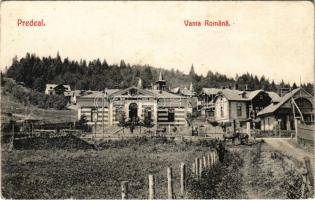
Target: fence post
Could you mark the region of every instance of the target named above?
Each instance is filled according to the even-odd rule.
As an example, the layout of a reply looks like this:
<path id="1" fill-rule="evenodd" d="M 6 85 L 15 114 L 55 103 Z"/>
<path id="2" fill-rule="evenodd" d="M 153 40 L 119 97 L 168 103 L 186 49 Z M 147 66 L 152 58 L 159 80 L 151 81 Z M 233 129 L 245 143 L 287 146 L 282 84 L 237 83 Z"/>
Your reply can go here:
<path id="1" fill-rule="evenodd" d="M 307 173 L 306 175 L 307 185 L 306 185 L 309 191 L 311 191 L 311 184 L 313 187 L 314 183 L 314 179 L 311 165 L 309 157 L 304 157 L 305 168 L 306 168 Z"/>
<path id="2" fill-rule="evenodd" d="M 14 143 L 15 129 L 14 123 L 12 123 L 12 134 L 9 146 L 8 151 L 12 151 L 12 150 L 14 147 Z"/>
<path id="3" fill-rule="evenodd" d="M 173 199 L 173 189 L 172 174 L 172 170 L 169 166 L 167 169 L 167 173 L 168 189 L 168 199 Z"/>
<path id="4" fill-rule="evenodd" d="M 295 117 L 294 122 L 295 133 L 296 131 L 295 135 L 295 138 L 298 143 L 298 121 Z"/>
<path id="5" fill-rule="evenodd" d="M 199 177 L 199 159 L 197 158 L 195 158 L 195 174 L 198 179 Z"/>
<path id="6" fill-rule="evenodd" d="M 128 198 L 128 181 L 122 181 L 121 184 L 121 194 L 122 200 L 124 200 Z"/>
<path id="7" fill-rule="evenodd" d="M 201 157 L 199 160 L 199 175 L 200 179 L 202 177 L 203 165 L 203 161 Z"/>
<path id="8" fill-rule="evenodd" d="M 302 169 L 302 178 L 301 193 L 301 198 L 306 199 L 307 197 L 306 193 L 306 189 L 308 189 L 309 188 L 307 176 L 308 172 L 305 166 L 303 166 Z"/>
<path id="9" fill-rule="evenodd" d="M 148 199 L 151 200 L 153 200 L 155 197 L 155 188 L 154 177 L 153 175 L 149 175 L 149 195 Z"/>
<path id="10" fill-rule="evenodd" d="M 181 178 L 180 182 L 181 190 L 181 195 L 184 195 L 185 187 L 186 173 L 186 168 L 185 163 L 181 163 Z"/>

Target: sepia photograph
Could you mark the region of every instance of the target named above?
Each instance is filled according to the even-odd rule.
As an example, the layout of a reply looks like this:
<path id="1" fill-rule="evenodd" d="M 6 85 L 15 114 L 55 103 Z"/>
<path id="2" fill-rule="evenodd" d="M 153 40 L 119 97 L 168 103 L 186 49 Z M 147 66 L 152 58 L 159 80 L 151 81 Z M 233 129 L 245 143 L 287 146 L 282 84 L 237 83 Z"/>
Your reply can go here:
<path id="1" fill-rule="evenodd" d="M 2 1 L 1 6 L 0 36 L 1 158 L 1 198 L 6 199 L 314 199 L 314 141 L 315 135 L 314 116 L 314 5 L 312 1 Z"/>

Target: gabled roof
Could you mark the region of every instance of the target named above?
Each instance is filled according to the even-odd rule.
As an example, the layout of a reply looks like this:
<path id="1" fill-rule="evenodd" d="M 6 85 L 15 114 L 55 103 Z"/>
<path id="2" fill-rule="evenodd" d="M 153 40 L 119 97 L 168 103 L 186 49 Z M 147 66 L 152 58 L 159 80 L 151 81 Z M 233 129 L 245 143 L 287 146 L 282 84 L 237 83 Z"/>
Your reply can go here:
<path id="1" fill-rule="evenodd" d="M 177 94 L 179 94 L 185 96 L 195 96 L 196 94 L 193 90 L 185 88 L 176 87 L 176 88 L 171 89 L 171 92 Z"/>
<path id="2" fill-rule="evenodd" d="M 84 91 L 88 94 L 86 95 L 85 96 L 83 92 L 82 96 L 79 96 L 79 98 L 94 98 L 98 96 L 102 97 L 101 96 L 103 95 L 103 91 Z M 113 93 L 118 91 L 118 89 L 106 89 L 105 92 L 104 97 L 105 95 L 105 97 L 110 95 L 113 94 Z"/>
<path id="3" fill-rule="evenodd" d="M 201 94 L 202 93 L 203 93 L 207 95 L 215 95 L 220 91 L 222 91 L 222 89 L 216 88 L 202 88 Z"/>
<path id="4" fill-rule="evenodd" d="M 268 106 L 264 108 L 264 109 L 257 113 L 257 116 L 261 116 L 267 114 L 273 113 L 274 112 L 278 109 L 284 104 L 290 100 L 295 94 L 301 90 L 301 88 L 297 88 L 288 93 L 284 96 L 281 99 L 279 103 L 275 104 L 271 104 Z"/>
<path id="5" fill-rule="evenodd" d="M 260 92 L 264 92 L 264 90 L 259 89 L 261 90 L 250 91 L 246 91 L 246 95 L 247 99 L 251 100 L 255 98 Z"/>
<path id="6" fill-rule="evenodd" d="M 269 95 L 273 102 L 279 102 L 280 96 L 273 92 L 267 92 L 261 89 L 260 90 L 250 91 L 242 91 L 230 89 L 222 89 L 222 90 L 217 93 L 220 94 L 226 97 L 228 100 L 233 101 L 248 101 L 253 100 L 260 92 L 266 93 Z"/>
<path id="7" fill-rule="evenodd" d="M 140 96 L 154 96 L 158 98 L 177 99 L 177 98 L 180 99 L 187 98 L 180 95 L 169 93 L 171 92 L 157 90 L 141 89 L 137 87 L 132 87 L 125 89 L 121 90 L 117 89 L 107 89 L 105 90 L 108 96 L 109 97 L 120 96 L 126 93 L 131 89 L 136 89 L 141 93 L 143 94 L 139 95 Z M 91 93 L 83 96 L 79 96 L 79 99 L 91 98 L 100 97 L 103 95 L 102 91 L 87 91 Z M 106 98 L 106 95 L 105 96 Z"/>
<path id="8" fill-rule="evenodd" d="M 194 96 L 195 94 L 195 92 L 188 89 L 182 89 L 178 92 L 181 94 L 185 96 Z"/>
<path id="9" fill-rule="evenodd" d="M 249 99 L 243 97 L 242 94 L 245 92 L 243 91 L 228 89 L 224 89 L 220 91 L 219 90 L 218 94 L 221 95 L 225 96 L 228 100 L 233 101 L 248 101 Z"/>
<path id="10" fill-rule="evenodd" d="M 270 97 L 271 97 L 273 103 L 274 102 L 280 102 L 281 100 L 281 98 L 277 93 L 273 92 L 267 92 Z"/>
<path id="11" fill-rule="evenodd" d="M 46 84 L 46 90 L 48 87 L 48 89 L 52 88 L 53 89 L 58 86 L 62 86 L 66 89 L 70 91 L 71 90 L 70 85 L 56 84 Z"/>
<path id="12" fill-rule="evenodd" d="M 148 90 L 143 89 L 133 86 L 125 89 L 124 89 L 116 91 L 109 95 L 111 97 L 123 95 L 126 93 L 128 93 L 128 91 L 132 89 L 136 89 L 140 94 L 141 92 L 143 96 L 154 96 L 153 92 L 152 92 Z"/>
<path id="13" fill-rule="evenodd" d="M 171 89 L 171 92 L 175 93 L 179 93 L 180 91 L 180 87 L 176 87 L 176 88 Z"/>

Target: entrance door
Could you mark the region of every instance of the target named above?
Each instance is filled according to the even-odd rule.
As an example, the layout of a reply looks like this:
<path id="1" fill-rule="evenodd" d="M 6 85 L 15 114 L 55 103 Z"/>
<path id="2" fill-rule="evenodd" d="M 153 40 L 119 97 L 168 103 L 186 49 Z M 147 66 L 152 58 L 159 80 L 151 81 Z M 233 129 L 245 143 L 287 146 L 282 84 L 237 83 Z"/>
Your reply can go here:
<path id="1" fill-rule="evenodd" d="M 131 103 L 129 106 L 129 117 L 133 122 L 138 116 L 138 105 L 135 103 Z"/>

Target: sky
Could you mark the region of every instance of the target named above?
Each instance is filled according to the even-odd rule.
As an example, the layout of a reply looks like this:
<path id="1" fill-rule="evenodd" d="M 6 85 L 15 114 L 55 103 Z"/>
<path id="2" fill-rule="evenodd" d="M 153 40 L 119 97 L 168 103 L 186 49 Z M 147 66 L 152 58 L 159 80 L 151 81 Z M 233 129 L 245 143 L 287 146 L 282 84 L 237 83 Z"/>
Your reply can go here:
<path id="1" fill-rule="evenodd" d="M 273 79 L 277 82 L 282 81 L 299 83 L 301 78 L 302 82 L 314 82 L 314 8 L 312 3 L 307 1 L 294 1 L 282 2 L 278 1 L 232 2 L 216 1 L 176 2 L 134 2 L 70 1 L 20 2 L 10 1 L 1 3 L 1 25 L 0 66 L 1 70 L 10 65 L 14 56 L 21 58 L 28 52 L 41 56 L 56 56 L 58 51 L 62 58 L 67 57 L 74 60 L 86 59 L 90 60 L 98 58 L 105 59 L 110 64 L 119 63 L 122 59 L 131 64 L 148 64 L 155 67 L 169 69 L 173 68 L 188 73 L 193 63 L 196 73 L 206 75 L 209 70 L 225 74 L 230 77 L 247 72 Z M 199 21 L 203 24 L 204 20 L 214 21 L 221 20 L 228 20 L 231 25 L 226 27 L 203 26 L 185 26 L 184 20 Z M 41 27 L 17 26 L 18 19 L 25 20 L 44 20 L 45 26 Z"/>

